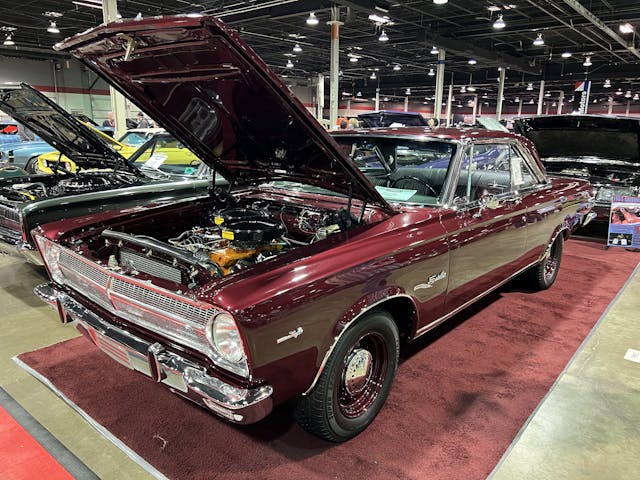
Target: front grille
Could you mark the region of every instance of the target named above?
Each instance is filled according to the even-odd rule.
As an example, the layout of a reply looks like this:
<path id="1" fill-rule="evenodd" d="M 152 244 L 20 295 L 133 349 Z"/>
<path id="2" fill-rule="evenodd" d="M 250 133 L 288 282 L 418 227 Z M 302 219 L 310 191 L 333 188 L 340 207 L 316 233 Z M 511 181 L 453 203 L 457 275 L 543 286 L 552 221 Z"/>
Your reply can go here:
<path id="1" fill-rule="evenodd" d="M 0 204 L 0 225 L 10 228 L 15 229 L 20 229 L 20 215 L 17 209 Z"/>
<path id="2" fill-rule="evenodd" d="M 175 318 L 184 319 L 201 327 L 205 327 L 208 320 L 211 316 L 211 310 L 197 307 L 181 301 L 176 300 L 171 297 L 167 296 L 118 278 L 113 278 L 111 284 L 110 291 L 123 297 L 128 298 L 142 305 L 146 305 L 162 313 L 170 315 Z"/>
<path id="3" fill-rule="evenodd" d="M 106 289 L 108 285 L 109 276 L 107 272 L 101 270 L 93 266 L 87 261 L 81 259 L 65 250 L 62 250 L 59 259 L 59 263 L 66 276 L 70 274 L 75 274 L 80 275 L 93 282 L 102 288 Z"/>
<path id="4" fill-rule="evenodd" d="M 174 293 L 135 279 L 123 276 L 89 260 L 67 249 L 62 249 L 58 262 L 63 275 L 65 284 L 84 295 L 112 313 L 135 324 L 164 335 L 178 342 L 188 345 L 208 354 L 213 354 L 207 338 L 206 331 L 207 322 L 219 311 L 209 305 L 183 299 Z"/>
<path id="5" fill-rule="evenodd" d="M 126 249 L 121 249 L 119 256 L 120 263 L 132 269 L 155 277 L 160 278 L 177 283 L 181 283 L 182 279 L 182 275 L 180 269 L 167 264 L 134 251 Z"/>

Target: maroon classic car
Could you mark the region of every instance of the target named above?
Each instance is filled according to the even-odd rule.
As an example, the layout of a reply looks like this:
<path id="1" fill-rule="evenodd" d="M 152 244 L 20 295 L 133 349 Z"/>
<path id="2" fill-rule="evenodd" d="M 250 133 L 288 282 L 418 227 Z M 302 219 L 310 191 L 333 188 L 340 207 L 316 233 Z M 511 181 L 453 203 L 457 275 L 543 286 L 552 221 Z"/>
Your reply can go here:
<path id="1" fill-rule="evenodd" d="M 415 339 L 518 274 L 527 272 L 533 288 L 548 288 L 556 278 L 565 239 L 592 207 L 591 188 L 582 180 L 548 179 L 531 144 L 517 135 L 487 131 L 410 128 L 354 132 L 333 140 L 290 92 L 238 36 L 213 17 L 170 17 L 112 23 L 69 39 L 61 47 L 97 71 L 230 182 L 230 188 L 212 188 L 210 196 L 187 204 L 144 207 L 47 224 L 33 232 L 53 282 L 37 287 L 36 293 L 57 309 L 63 322 L 69 322 L 112 358 L 235 423 L 254 423 L 269 414 L 274 405 L 296 398 L 295 416 L 304 429 L 328 440 L 344 441 L 365 430 L 382 408 L 396 372 L 400 344 Z"/>

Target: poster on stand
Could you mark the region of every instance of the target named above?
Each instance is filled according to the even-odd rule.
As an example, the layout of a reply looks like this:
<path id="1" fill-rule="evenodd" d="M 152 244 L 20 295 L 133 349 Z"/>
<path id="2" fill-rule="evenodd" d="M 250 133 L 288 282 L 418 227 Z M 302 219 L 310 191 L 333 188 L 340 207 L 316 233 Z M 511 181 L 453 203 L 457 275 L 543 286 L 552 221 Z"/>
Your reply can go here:
<path id="1" fill-rule="evenodd" d="M 640 248 L 640 197 L 624 196 L 614 196 L 611 207 L 607 243 L 607 247 L 617 247 Z"/>

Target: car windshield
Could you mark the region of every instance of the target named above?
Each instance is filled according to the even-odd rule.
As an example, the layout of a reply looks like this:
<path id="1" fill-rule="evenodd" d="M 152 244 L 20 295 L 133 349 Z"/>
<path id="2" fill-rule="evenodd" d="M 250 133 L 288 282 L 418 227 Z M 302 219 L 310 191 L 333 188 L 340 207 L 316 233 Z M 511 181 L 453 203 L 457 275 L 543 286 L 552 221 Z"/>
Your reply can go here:
<path id="1" fill-rule="evenodd" d="M 193 176 L 197 175 L 201 164 L 201 160 L 180 142 L 170 135 L 164 134 L 160 134 L 153 137 L 139 148 L 129 160 L 146 172 L 160 172 L 167 174 Z"/>
<path id="2" fill-rule="evenodd" d="M 440 140 L 413 140 L 404 138 L 344 135 L 334 137 L 343 150 L 376 188 L 385 200 L 391 203 L 406 203 L 436 205 L 441 203 L 445 180 L 456 151 L 456 144 Z"/>
<path id="3" fill-rule="evenodd" d="M 149 139 L 151 135 L 145 132 L 141 132 L 129 131 L 124 134 L 119 140 L 120 143 L 130 146 L 140 146 Z"/>

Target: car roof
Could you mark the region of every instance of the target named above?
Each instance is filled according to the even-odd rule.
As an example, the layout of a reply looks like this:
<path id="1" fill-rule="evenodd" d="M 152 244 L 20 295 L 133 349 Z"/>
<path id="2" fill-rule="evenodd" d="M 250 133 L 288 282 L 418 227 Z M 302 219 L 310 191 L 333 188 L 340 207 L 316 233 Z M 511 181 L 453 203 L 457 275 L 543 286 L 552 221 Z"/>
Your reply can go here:
<path id="1" fill-rule="evenodd" d="M 516 134 L 494 130 L 481 129 L 475 128 L 438 128 L 432 129 L 428 127 L 384 127 L 380 128 L 338 130 L 330 132 L 335 136 L 350 135 L 362 135 L 387 136 L 413 138 L 418 137 L 426 139 L 428 138 L 444 140 L 459 141 L 466 141 L 472 139 L 495 139 L 516 138 L 521 141 L 524 138 Z"/>

